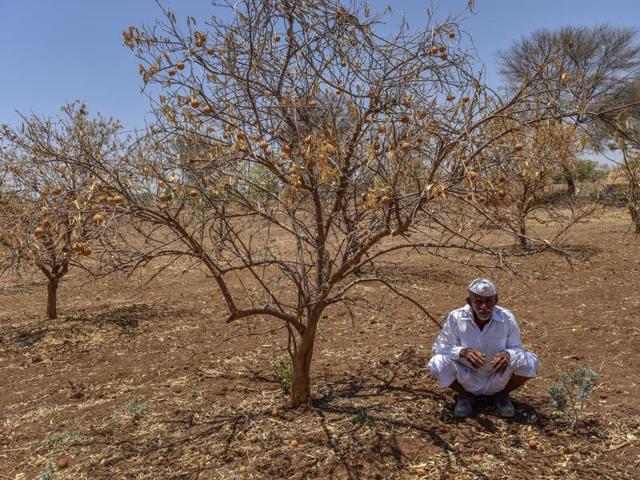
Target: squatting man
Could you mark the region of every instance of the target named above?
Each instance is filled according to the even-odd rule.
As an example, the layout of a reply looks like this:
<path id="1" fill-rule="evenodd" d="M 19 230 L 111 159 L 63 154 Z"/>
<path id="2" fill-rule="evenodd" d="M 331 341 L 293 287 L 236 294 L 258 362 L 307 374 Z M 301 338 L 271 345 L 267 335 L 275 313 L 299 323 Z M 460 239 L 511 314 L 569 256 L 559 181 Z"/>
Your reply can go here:
<path id="1" fill-rule="evenodd" d="M 519 326 L 515 317 L 510 310 L 497 306 L 498 298 L 496 287 L 489 279 L 478 278 L 472 281 L 468 287 L 467 305 L 450 312 L 443 328 L 433 344 L 432 355 L 428 367 L 441 386 L 450 388 L 459 394 L 454 412 L 456 417 L 466 417 L 472 415 L 474 403 L 477 396 L 492 396 L 499 416 L 510 417 L 516 413 L 508 393 L 521 386 L 531 378 L 536 376 L 539 364 L 537 356 L 523 348 Z"/>

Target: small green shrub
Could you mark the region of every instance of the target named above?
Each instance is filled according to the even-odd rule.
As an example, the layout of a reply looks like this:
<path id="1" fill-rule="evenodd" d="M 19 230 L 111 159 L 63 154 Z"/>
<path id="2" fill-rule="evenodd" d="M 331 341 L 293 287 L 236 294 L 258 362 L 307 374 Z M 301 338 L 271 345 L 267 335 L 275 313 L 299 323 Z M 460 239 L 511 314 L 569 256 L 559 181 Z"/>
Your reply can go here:
<path id="1" fill-rule="evenodd" d="M 133 420 L 137 420 L 142 417 L 142 416 L 148 409 L 148 407 L 134 398 L 130 398 L 127 404 L 127 410 L 129 414 L 133 419 Z"/>
<path id="2" fill-rule="evenodd" d="M 51 463 L 48 463 L 39 473 L 37 477 L 37 480 L 52 480 L 54 477 L 54 471 L 53 467 Z"/>
<path id="3" fill-rule="evenodd" d="M 573 426 L 577 422 L 580 411 L 584 408 L 588 398 L 595 387 L 598 374 L 583 364 L 576 371 L 571 374 L 564 372 L 560 375 L 559 383 L 551 385 L 548 390 L 551 397 L 552 407 L 557 410 L 566 414 Z"/>
<path id="4" fill-rule="evenodd" d="M 77 431 L 70 431 L 72 432 L 57 433 L 53 434 L 46 440 L 42 442 L 41 447 L 47 450 L 51 450 L 56 448 L 64 444 L 68 444 L 79 440 L 81 434 Z"/>
<path id="5" fill-rule="evenodd" d="M 290 359 L 286 357 L 278 358 L 274 357 L 271 362 L 272 375 L 275 380 L 281 387 L 284 393 L 289 394 L 291 387 L 293 374 L 292 369 L 292 363 Z"/>

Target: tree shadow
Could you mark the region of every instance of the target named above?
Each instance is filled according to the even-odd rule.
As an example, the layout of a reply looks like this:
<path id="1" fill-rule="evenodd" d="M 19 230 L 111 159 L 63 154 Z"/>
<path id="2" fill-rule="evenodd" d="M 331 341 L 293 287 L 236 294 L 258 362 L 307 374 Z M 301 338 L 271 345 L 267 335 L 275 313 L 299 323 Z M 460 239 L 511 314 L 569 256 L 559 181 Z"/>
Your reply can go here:
<path id="1" fill-rule="evenodd" d="M 494 434 L 498 433 L 500 429 L 496 425 L 496 421 L 506 422 L 509 425 L 525 425 L 534 426 L 539 432 L 548 434 L 553 423 L 550 417 L 543 413 L 540 407 L 535 404 L 535 400 L 512 398 L 515 409 L 515 415 L 510 418 L 501 417 L 497 414 L 492 397 L 478 397 L 474 409 L 474 414 L 466 419 L 457 419 L 453 416 L 454 402 L 448 405 L 447 412 L 448 416 L 457 423 L 468 422 L 474 423 L 487 433 Z"/>
<path id="2" fill-rule="evenodd" d="M 15 336 L 15 341 L 20 349 L 29 349 L 37 344 L 41 340 L 44 338 L 49 329 L 37 327 L 31 330 L 27 330 L 18 332 Z"/>
<path id="3" fill-rule="evenodd" d="M 157 315 L 157 309 L 143 304 L 135 304 L 133 305 L 125 306 L 102 312 L 94 316 L 90 316 L 89 322 L 101 327 L 108 326 L 115 326 L 120 328 L 124 332 L 130 332 L 138 328 L 141 321 Z"/>
<path id="4" fill-rule="evenodd" d="M 359 372 L 345 378 L 328 378 L 321 386 L 322 393 L 314 398 L 312 409 L 323 427 L 324 441 L 334 453 L 339 462 L 325 473 L 326 478 L 346 478 L 353 480 L 385 477 L 389 472 L 382 467 L 392 465 L 397 469 L 402 469 L 415 460 L 402 448 L 397 431 L 417 437 L 428 442 L 447 455 L 456 453 L 439 432 L 438 419 L 441 415 L 436 411 L 418 412 L 417 418 L 397 418 L 388 410 L 392 407 L 396 411 L 404 409 L 416 413 L 412 407 L 419 403 L 430 406 L 448 402 L 448 394 L 421 386 L 410 380 L 416 376 L 411 372 L 395 370 L 401 365 L 406 369 L 412 362 L 422 366 L 414 349 L 407 349 L 393 362 L 388 362 L 379 372 Z M 346 437 L 339 438 L 327 424 L 327 415 L 343 417 L 339 422 L 349 421 L 351 426 Z M 361 449 L 352 447 L 362 444 L 363 435 L 368 441 Z M 376 472 L 376 466 L 380 466 L 380 471 Z M 365 435 L 365 427 L 369 434 Z"/>
<path id="5" fill-rule="evenodd" d="M 452 452 L 451 446 L 440 434 L 431 421 L 424 422 L 417 420 L 390 418 L 385 410 L 386 404 L 382 402 L 359 405 L 341 405 L 337 402 L 348 400 L 361 400 L 373 396 L 383 396 L 399 392 L 421 398 L 437 399 L 443 397 L 438 393 L 420 389 L 384 387 L 380 390 L 375 386 L 367 385 L 367 380 L 357 381 L 350 380 L 336 385 L 326 394 L 313 402 L 313 410 L 322 425 L 326 443 L 340 461 L 325 473 L 326 478 L 346 478 L 353 480 L 376 478 L 385 478 L 385 469 L 381 467 L 378 473 L 374 472 L 376 466 L 387 466 L 392 465 L 397 469 L 402 469 L 414 459 L 403 450 L 396 431 L 409 432 L 417 437 L 428 441 L 444 452 Z M 343 416 L 345 420 L 349 420 L 352 426 L 346 437 L 338 438 L 325 422 L 328 414 Z M 360 449 L 352 447 L 363 444 L 361 432 L 366 428 L 370 433 L 367 443 Z M 373 390 L 369 395 L 368 390 Z"/>
<path id="6" fill-rule="evenodd" d="M 401 269 L 394 262 L 379 262 L 376 266 L 377 273 L 387 279 L 395 282 L 406 283 L 415 283 L 422 284 L 426 281 L 432 283 L 438 283 L 455 286 L 461 286 L 466 284 L 467 280 L 465 276 L 459 273 L 449 270 L 428 265 L 422 265 L 416 262 L 403 265 Z M 360 273 L 365 275 L 374 273 L 369 265 L 364 265 L 361 269 Z"/>
<path id="7" fill-rule="evenodd" d="M 28 281 L 21 283 L 14 283 L 6 285 L 0 285 L 0 294 L 8 295 L 13 294 L 24 294 L 31 293 L 39 289 L 44 288 L 46 291 L 46 287 L 47 283 L 45 278 L 45 280 L 37 279 L 39 280 L 34 280 Z"/>
<path id="8" fill-rule="evenodd" d="M 604 249 L 601 247 L 585 244 L 561 244 L 557 246 L 578 260 L 586 262 L 599 255 L 603 253 Z"/>
<path id="9" fill-rule="evenodd" d="M 163 306 L 158 306 L 140 303 L 142 304 L 138 304 L 122 305 L 114 308 L 102 309 L 89 309 L 81 311 L 67 317 L 67 321 L 74 323 L 76 326 L 87 325 L 91 325 L 99 327 L 116 327 L 123 333 L 132 333 L 139 328 L 142 323 L 154 319 L 193 314 L 193 312 L 186 309 L 170 308 Z"/>
<path id="10" fill-rule="evenodd" d="M 37 346 L 49 336 L 66 337 L 82 334 L 86 326 L 98 327 L 104 329 L 115 328 L 122 334 L 130 335 L 136 333 L 142 323 L 151 319 L 176 315 L 184 315 L 194 313 L 185 310 L 161 308 L 143 304 L 134 304 L 105 309 L 89 309 L 78 311 L 55 320 L 48 321 L 44 324 L 40 319 L 1 332 L 2 336 L 12 339 L 8 342 L 3 342 L 3 347 L 20 350 L 26 350 Z"/>
<path id="11" fill-rule="evenodd" d="M 550 247 L 545 244 L 540 243 L 532 245 L 528 248 L 524 248 L 519 245 L 504 245 L 499 247 L 504 255 L 514 255 L 514 256 L 526 254 L 531 255 L 539 255 L 548 253 L 575 260 L 581 262 L 588 262 L 593 258 L 601 254 L 605 249 L 597 246 L 584 244 L 579 244 L 557 243 Z"/>

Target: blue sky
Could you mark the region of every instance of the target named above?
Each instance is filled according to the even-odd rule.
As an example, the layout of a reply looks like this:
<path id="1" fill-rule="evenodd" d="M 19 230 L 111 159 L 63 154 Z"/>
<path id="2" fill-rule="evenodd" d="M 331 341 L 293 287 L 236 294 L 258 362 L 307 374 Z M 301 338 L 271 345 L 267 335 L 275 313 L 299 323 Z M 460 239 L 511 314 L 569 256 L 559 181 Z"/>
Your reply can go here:
<path id="1" fill-rule="evenodd" d="M 123 46 L 121 32 L 130 25 L 150 24 L 162 14 L 154 0 L 0 0 L 0 123 L 16 124 L 20 121 L 16 111 L 28 114 L 32 112 L 47 116 L 55 115 L 63 103 L 78 99 L 86 103 L 91 112 L 98 112 L 120 119 L 127 128 L 142 127 L 148 107 L 148 100 L 140 94 L 141 81 L 137 71 L 137 62 L 131 51 Z M 633 27 L 640 26 L 640 1 L 632 0 L 475 0 L 474 14 L 465 13 L 461 26 L 472 38 L 479 57 L 486 66 L 488 82 L 493 86 L 501 84 L 494 56 L 499 49 L 506 49 L 516 40 L 539 28 L 552 28 L 568 24 L 587 25 L 602 23 Z M 405 14 L 411 26 L 417 28 L 424 23 L 426 8 L 436 6 L 437 18 L 464 12 L 468 0 L 445 0 L 434 2 L 423 0 L 387 1 L 371 0 L 374 10 L 390 4 L 396 16 Z M 189 14 L 201 19 L 212 15 L 211 0 L 164 0 L 163 4 L 169 7 L 183 20 Z"/>

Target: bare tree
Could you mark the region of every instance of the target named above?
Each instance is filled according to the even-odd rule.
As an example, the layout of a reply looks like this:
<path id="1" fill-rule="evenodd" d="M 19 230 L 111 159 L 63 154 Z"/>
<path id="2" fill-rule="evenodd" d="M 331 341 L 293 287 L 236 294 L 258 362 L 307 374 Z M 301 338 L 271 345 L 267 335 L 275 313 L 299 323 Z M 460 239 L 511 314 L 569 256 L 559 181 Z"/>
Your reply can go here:
<path id="1" fill-rule="evenodd" d="M 617 136 L 617 140 L 622 156 L 622 170 L 628 180 L 626 192 L 627 200 L 627 206 L 633 223 L 635 227 L 635 233 L 640 234 L 640 127 L 635 120 L 634 130 L 631 132 L 629 128 L 619 128 L 619 132 Z"/>
<path id="2" fill-rule="evenodd" d="M 233 20 L 211 19 L 201 26 L 190 16 L 183 30 L 170 10 L 155 26 L 143 29 L 131 27 L 124 34 L 125 43 L 137 54 L 144 83 L 163 89 L 153 98 L 156 118 L 149 135 L 139 140 L 124 158 L 110 162 L 97 155 L 73 161 L 74 165 L 88 170 L 103 188 L 115 191 L 123 201 L 109 207 L 113 215 L 128 214 L 133 219 L 104 250 L 127 270 L 167 258 L 166 265 L 180 258 L 202 267 L 218 288 L 229 311 L 228 322 L 261 315 L 283 323 L 288 335 L 293 372 L 290 400 L 295 407 L 311 400 L 310 368 L 318 326 L 328 307 L 339 304 L 348 307 L 364 283 L 379 282 L 429 315 L 426 309 L 387 280 L 378 260 L 403 249 L 415 249 L 457 262 L 492 267 L 505 260 L 496 240 L 494 210 L 477 201 L 468 177 L 495 170 L 498 158 L 490 153 L 495 145 L 512 150 L 511 134 L 552 117 L 531 98 L 538 95 L 527 78 L 513 97 L 504 102 L 484 88 L 459 40 L 458 25 L 451 19 L 439 24 L 430 22 L 420 31 L 410 31 L 405 23 L 390 37 L 377 32 L 383 17 L 371 13 L 366 5 L 347 7 L 330 0 L 308 2 L 247 0 L 228 5 Z M 542 67 L 531 79 L 545 73 Z"/>
<path id="3" fill-rule="evenodd" d="M 524 78 L 531 78 L 544 64 L 545 74 L 536 77 L 541 99 L 548 103 L 548 108 L 554 108 L 565 121 L 577 124 L 589 134 L 594 135 L 596 113 L 606 112 L 611 106 L 606 101 L 623 85 L 640 74 L 640 46 L 636 42 L 636 30 L 631 28 L 601 25 L 590 27 L 579 27 L 569 26 L 554 30 L 539 30 L 515 43 L 510 49 L 499 53 L 502 64 L 502 73 L 510 84 L 518 85 Z M 576 191 L 575 181 L 572 174 L 573 164 L 567 161 L 558 163 L 567 181 L 567 194 L 574 195 Z M 576 109 L 575 114 L 569 115 L 561 111 L 568 105 Z"/>
<path id="4" fill-rule="evenodd" d="M 101 119 L 90 119 L 83 105 L 77 103 L 63 106 L 63 114 L 56 121 L 35 116 L 23 118 L 24 122 L 19 128 L 13 129 L 5 125 L 0 131 L 0 157 L 5 173 L 4 180 L 0 185 L 0 249 L 4 250 L 0 262 L 0 274 L 12 270 L 20 272 L 36 266 L 47 278 L 47 316 L 51 319 L 57 318 L 57 294 L 60 281 L 72 267 L 84 267 L 80 260 L 92 254 L 91 243 L 105 228 L 108 218 L 100 205 L 101 201 L 116 205 L 122 197 L 102 195 L 86 171 L 69 166 L 69 158 L 79 161 L 88 154 L 98 156 L 106 155 L 113 146 L 112 138 L 119 127 L 118 123 Z"/>
<path id="5" fill-rule="evenodd" d="M 624 180 L 623 192 L 636 232 L 640 234 L 640 167 L 638 159 L 640 152 L 640 78 L 635 78 L 621 85 L 602 100 L 603 104 L 609 107 L 601 112 L 595 119 L 595 128 L 592 143 L 598 152 L 605 154 L 609 151 L 616 151 L 621 154 L 621 158 L 610 157 L 611 162 L 618 165 L 616 169 Z"/>

